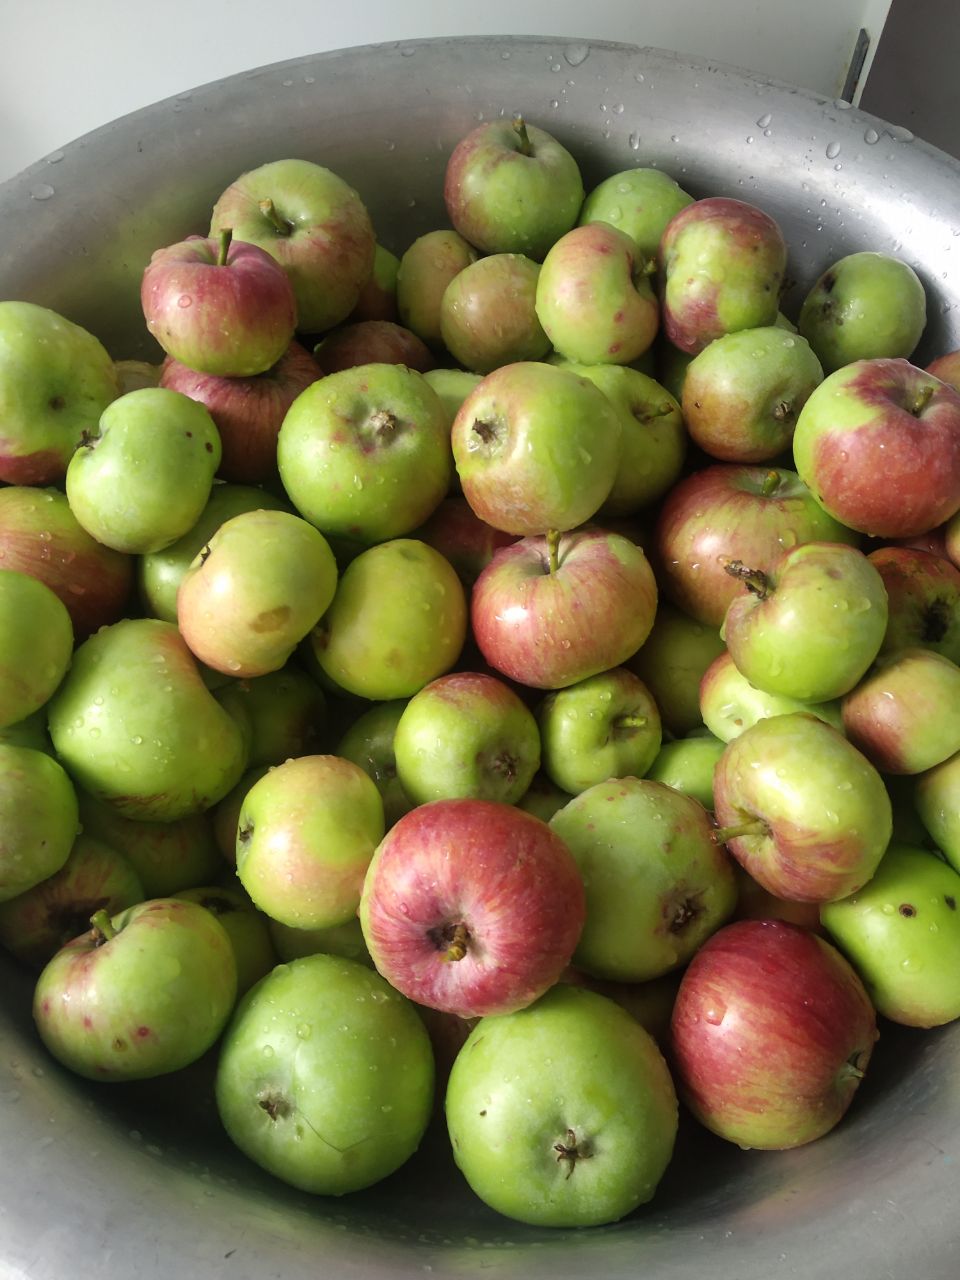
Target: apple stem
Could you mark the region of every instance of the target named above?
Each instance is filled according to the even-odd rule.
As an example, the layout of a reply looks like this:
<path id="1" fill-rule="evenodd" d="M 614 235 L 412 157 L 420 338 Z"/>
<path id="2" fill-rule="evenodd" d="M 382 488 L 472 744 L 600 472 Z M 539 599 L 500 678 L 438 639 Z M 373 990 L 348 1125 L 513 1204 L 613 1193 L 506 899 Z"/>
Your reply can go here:
<path id="1" fill-rule="evenodd" d="M 454 927 L 449 945 L 442 955 L 443 961 L 454 962 L 463 959 L 467 952 L 469 940 L 469 932 L 464 922 L 459 922 Z"/>
<path id="2" fill-rule="evenodd" d="M 746 566 L 739 560 L 731 560 L 724 565 L 725 572 L 737 579 L 752 593 L 762 600 L 766 599 L 771 591 L 771 584 L 769 578 L 762 570 L 752 569 Z"/>
<path id="3" fill-rule="evenodd" d="M 548 555 L 548 569 L 550 574 L 557 573 L 559 566 L 559 550 L 560 532 L 556 530 L 548 530 L 546 536 Z"/>
<path id="4" fill-rule="evenodd" d="M 530 140 L 525 122 L 522 116 L 517 115 L 512 122 L 514 131 L 517 133 L 519 140 L 519 149 L 520 154 L 529 157 L 533 155 L 533 146 Z"/>
<path id="5" fill-rule="evenodd" d="M 919 391 L 910 410 L 914 417 L 920 417 L 932 397 L 935 388 L 933 384 L 926 384 Z"/>
<path id="6" fill-rule="evenodd" d="M 772 496 L 776 491 L 779 486 L 781 478 L 778 471 L 771 469 L 767 473 L 761 486 L 761 496 L 766 497 Z"/>
<path id="7" fill-rule="evenodd" d="M 217 266 L 226 266 L 229 247 L 232 240 L 232 228 L 222 228 L 219 234 L 219 247 L 217 261 Z"/>
<path id="8" fill-rule="evenodd" d="M 616 718 L 613 723 L 614 732 L 618 733 L 623 731 L 644 728 L 648 723 L 648 718 L 638 714 L 625 714 Z"/>
<path id="9" fill-rule="evenodd" d="M 280 216 L 271 198 L 265 198 L 259 202 L 259 209 L 262 214 L 278 234 L 285 236 L 289 236 L 293 228 L 290 222 Z"/>
<path id="10" fill-rule="evenodd" d="M 113 926 L 109 913 L 102 908 L 93 914 L 90 921 L 95 936 L 95 945 L 99 946 L 113 939 L 116 935 L 117 931 Z"/>
<path id="11" fill-rule="evenodd" d="M 766 834 L 768 829 L 766 823 L 760 819 L 751 819 L 738 824 L 714 829 L 712 834 L 715 842 L 726 844 L 731 840 L 742 836 Z"/>

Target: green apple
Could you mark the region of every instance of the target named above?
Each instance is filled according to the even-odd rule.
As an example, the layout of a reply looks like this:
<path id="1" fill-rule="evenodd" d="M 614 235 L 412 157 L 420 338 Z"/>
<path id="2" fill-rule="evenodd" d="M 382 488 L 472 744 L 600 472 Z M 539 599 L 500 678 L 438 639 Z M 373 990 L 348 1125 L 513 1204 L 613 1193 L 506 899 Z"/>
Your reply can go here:
<path id="1" fill-rule="evenodd" d="M 960 873 L 960 751 L 944 761 L 921 774 L 916 780 L 914 795 L 914 804 L 924 827 L 952 867 Z"/>
<path id="2" fill-rule="evenodd" d="M 477 252 L 454 230 L 437 230 L 422 235 L 411 244 L 401 257 L 397 277 L 397 308 L 401 323 L 424 341 L 429 346 L 439 350 L 443 345 L 440 320 L 442 299 L 449 284 L 458 274 L 477 259 Z"/>
<path id="3" fill-rule="evenodd" d="M 0 420 L 3 424 L 3 440 L 0 449 L 0 480 L 13 485 L 42 485 L 60 481 L 83 434 L 120 392 L 117 371 L 108 352 L 91 333 L 47 308 L 23 301 L 0 301 Z"/>
<path id="4" fill-rule="evenodd" d="M 396 729 L 407 703 L 405 698 L 373 705 L 356 719 L 341 738 L 336 748 L 336 754 L 360 766 L 372 779 L 380 792 L 384 807 L 385 826 L 388 830 L 412 805 L 398 777 L 394 744 Z"/>
<path id="5" fill-rule="evenodd" d="M 664 743 L 657 756 L 645 775 L 648 779 L 662 783 L 698 801 L 708 810 L 713 810 L 713 780 L 714 770 L 723 752 L 725 743 L 711 734 L 707 734 L 678 739 Z"/>
<path id="6" fill-rule="evenodd" d="M 661 598 L 651 632 L 645 642 L 626 665 L 645 682 L 656 702 L 665 728 L 675 735 L 683 735 L 701 726 L 700 683 L 708 667 L 726 649 L 717 629 L 691 618 Z"/>
<path id="7" fill-rule="evenodd" d="M 377 974 L 354 961 L 327 955 L 312 955 L 279 966 L 243 998 L 224 1038 L 216 1076 L 216 1104 L 227 1134 L 246 1155 L 275 1176 L 303 1190 L 324 1195 L 340 1195 L 372 1185 L 401 1166 L 417 1149 L 431 1115 L 435 1066 L 429 1038 L 413 1007 Z"/>
<path id="8" fill-rule="evenodd" d="M 857 970 L 878 1012 L 896 1023 L 925 1028 L 941 1025 L 960 1017 L 960 875 L 929 850 L 891 844 L 869 883 L 848 898 L 821 906 L 820 917 L 829 934 Z"/>
<path id="9" fill-rule="evenodd" d="M 214 477 L 222 455 L 219 435 L 206 407 L 178 392 L 158 387 L 132 391 L 114 401 L 102 414 L 98 427 L 85 434 L 67 469 L 66 492 L 75 517 L 90 535 L 115 550 L 139 554 L 162 550 L 187 533 L 198 521 L 209 498 Z"/>
<path id="10" fill-rule="evenodd" d="M 550 350 L 550 342 L 537 317 L 535 304 L 540 266 L 521 254 L 494 254 L 468 265 L 451 280 L 443 295 L 440 312 L 440 330 L 443 344 L 456 361 L 472 372 L 483 374 L 510 362 L 543 359 Z"/>
<path id="11" fill-rule="evenodd" d="M 250 769 L 280 764 L 287 759 L 315 753 L 324 743 L 327 718 L 326 698 L 322 689 L 305 673 L 289 665 L 280 670 L 256 678 L 236 681 L 218 695 L 218 700 L 239 718 L 244 716 L 250 724 L 251 734 L 248 764 Z"/>
<path id="12" fill-rule="evenodd" d="M 517 807 L 548 823 L 557 811 L 565 806 L 571 798 L 571 794 L 561 790 L 541 771 L 535 775 L 528 789 L 517 803 Z"/>
<path id="13" fill-rule="evenodd" d="M 453 568 L 437 551 L 414 539 L 396 539 L 365 551 L 349 564 L 342 576 L 332 604 L 310 637 L 321 668 L 337 685 L 351 693 L 379 702 L 409 697 L 433 679 L 451 669 L 460 654 L 466 634 L 467 610 L 463 587 Z"/>
<path id="14" fill-rule="evenodd" d="M 453 422 L 460 407 L 467 396 L 481 382 L 481 375 L 458 369 L 447 369 L 442 368 L 427 371 L 423 376 L 425 380 L 437 394 L 443 407 L 448 429 L 452 427 Z"/>
<path id="15" fill-rule="evenodd" d="M 474 1028 L 453 1064 L 445 1099 L 446 1119 L 455 1161 L 476 1194 L 499 1214 L 538 1226 L 577 1227 L 614 1222 L 651 1198 L 671 1158 L 677 1129 L 677 1100 L 670 1074 L 653 1038 L 623 1009 L 610 1000 L 583 989 L 560 984 L 519 1012 L 483 1018 Z"/>
<path id="16" fill-rule="evenodd" d="M 343 924 L 321 928 L 296 928 L 268 918 L 268 929 L 276 952 L 283 963 L 305 956 L 319 954 L 333 955 L 358 962 L 373 969 L 373 962 L 367 949 L 359 919 L 355 917 Z"/>
<path id="17" fill-rule="evenodd" d="M 661 723 L 658 709 L 648 689 L 638 677 L 624 668 L 615 668 L 590 677 L 548 695 L 540 705 L 537 715 L 542 743 L 544 772 L 562 790 L 572 795 L 577 795 L 598 783 L 615 778 L 644 776 L 658 753 L 661 743 Z"/>
<path id="18" fill-rule="evenodd" d="M 46 585 L 30 575 L 13 570 L 0 570 L 0 726 L 5 728 L 17 724 L 41 709 L 48 701 L 61 683 L 70 665 L 73 652 L 74 632 L 68 611 L 57 595 Z"/>
<path id="19" fill-rule="evenodd" d="M 256 910 L 248 896 L 237 886 L 224 886 L 213 885 L 187 888 L 174 895 L 178 899 L 195 903 L 211 912 L 224 928 L 234 954 L 237 972 L 237 997 L 241 996 L 275 967 L 279 960 L 271 939 L 266 917 Z"/>
<path id="20" fill-rule="evenodd" d="M 738 670 L 730 653 L 726 651 L 713 661 L 702 678 L 700 689 L 700 707 L 704 724 L 722 743 L 727 743 L 761 719 L 799 711 L 808 711 L 843 733 L 843 726 L 840 703 L 835 699 L 822 703 L 812 703 L 759 689 Z"/>
<path id="21" fill-rule="evenodd" d="M 681 189 L 675 181 L 659 169 L 639 167 L 614 174 L 599 183 L 584 200 L 578 220 L 580 225 L 598 221 L 607 223 L 632 237 L 643 258 L 656 259 L 663 231 L 674 215 L 693 202 L 693 197 Z"/>
<path id="22" fill-rule="evenodd" d="M 736 903 L 736 885 L 730 860 L 714 838 L 709 816 L 701 803 L 656 781 L 627 777 L 597 784 L 574 798 L 551 819 L 550 826 L 568 845 L 583 875 L 587 898 L 586 922 L 572 962 L 580 969 L 596 977 L 632 982 L 652 979 L 687 962 L 702 943 L 732 914 Z"/>
<path id="23" fill-rule="evenodd" d="M 60 764 L 45 753 L 25 747 L 2 745 L 0 749 L 0 902 L 13 898 L 55 874 L 66 862 L 79 829 L 77 797 L 71 781 Z"/>

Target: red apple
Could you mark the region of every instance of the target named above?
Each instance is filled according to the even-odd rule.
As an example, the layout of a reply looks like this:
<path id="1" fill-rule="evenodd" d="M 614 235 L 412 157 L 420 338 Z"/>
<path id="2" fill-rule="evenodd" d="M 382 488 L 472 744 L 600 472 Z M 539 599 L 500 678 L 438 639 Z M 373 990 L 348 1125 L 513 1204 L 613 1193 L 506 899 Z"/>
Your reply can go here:
<path id="1" fill-rule="evenodd" d="M 714 934 L 695 955 L 681 982 L 671 1021 L 672 1061 L 679 1092 L 696 1117 L 713 1132 L 743 1147 L 780 1150 L 800 1146 L 828 1132 L 844 1116 L 868 1064 L 878 1035 L 875 1012 L 859 977 L 836 949 L 812 933 L 783 921 L 737 921 Z"/>
<path id="2" fill-rule="evenodd" d="M 941 654 L 927 648 L 913 647 L 883 654 L 865 678 L 842 701 L 843 726 L 849 738 L 883 773 L 914 775 L 930 769 L 960 751 L 960 667 Z"/>
<path id="3" fill-rule="evenodd" d="M 888 624 L 881 648 L 881 652 L 916 646 L 929 648 L 956 662 L 960 662 L 960 571 L 946 558 L 921 549 L 889 545 L 871 552 L 868 558 L 881 575 L 888 598 Z"/>
<path id="4" fill-rule="evenodd" d="M 653 573 L 642 551 L 623 536 L 586 528 L 558 538 L 526 538 L 499 551 L 478 578 L 472 594 L 471 614 L 474 636 L 486 662 L 508 677 L 535 688 L 558 689 L 622 664 L 647 639 L 656 613 L 657 591 Z"/>
<path id="5" fill-rule="evenodd" d="M 383 363 L 400 364 L 424 374 L 435 367 L 435 362 L 430 350 L 416 334 L 400 325 L 388 320 L 367 320 L 345 325 L 332 331 L 314 350 L 314 356 L 322 374 L 329 374 L 345 369 L 366 364 Z"/>
<path id="6" fill-rule="evenodd" d="M 926 366 L 926 371 L 960 391 L 960 350 L 956 350 L 938 357 Z"/>
<path id="7" fill-rule="evenodd" d="M 294 341 L 271 369 L 252 378 L 225 378 L 199 373 L 172 359 L 164 363 L 159 385 L 178 391 L 203 404 L 211 415 L 220 435 L 222 454 L 218 475 L 231 482 L 243 484 L 260 484 L 269 482 L 277 476 L 277 439 L 286 411 L 301 392 L 323 375 L 309 351 Z"/>
<path id="8" fill-rule="evenodd" d="M 421 1004 L 464 1017 L 506 1013 L 526 1007 L 554 984 L 569 962 L 584 922 L 585 896 L 579 870 L 565 843 L 538 819 L 514 807 L 490 800 L 440 800 L 416 808 L 399 820 L 380 844 L 367 872 L 359 911 L 366 943 L 379 971 L 396 989 Z"/>
<path id="9" fill-rule="evenodd" d="M 477 578 L 499 548 L 510 545 L 517 540 L 515 536 L 496 529 L 479 518 L 463 497 L 454 496 L 443 500 L 426 522 L 412 535 L 440 552 L 452 565 L 466 587 L 472 587 Z"/>

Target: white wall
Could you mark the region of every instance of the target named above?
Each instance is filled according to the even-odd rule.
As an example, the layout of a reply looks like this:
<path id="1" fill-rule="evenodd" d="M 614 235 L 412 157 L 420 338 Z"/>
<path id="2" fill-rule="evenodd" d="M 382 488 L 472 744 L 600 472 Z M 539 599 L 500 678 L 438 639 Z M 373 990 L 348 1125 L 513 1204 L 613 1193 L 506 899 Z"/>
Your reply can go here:
<path id="1" fill-rule="evenodd" d="M 92 128 L 137 108 L 215 79 L 274 61 L 357 44 L 436 35 L 479 34 L 539 34 L 616 40 L 661 47 L 729 62 L 833 96 L 839 92 L 859 27 L 866 26 L 875 45 L 891 0 L 445 0 L 151 0 L 0 0 L 0 181 Z"/>

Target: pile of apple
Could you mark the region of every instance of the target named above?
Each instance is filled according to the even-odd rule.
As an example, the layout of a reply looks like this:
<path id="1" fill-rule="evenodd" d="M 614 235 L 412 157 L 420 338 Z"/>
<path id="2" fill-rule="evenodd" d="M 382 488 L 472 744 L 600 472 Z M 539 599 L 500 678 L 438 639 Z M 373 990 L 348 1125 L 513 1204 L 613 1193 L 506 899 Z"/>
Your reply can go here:
<path id="1" fill-rule="evenodd" d="M 441 1090 L 454 1160 L 482 1200 L 519 1221 L 568 1226 L 612 1222 L 651 1198 L 674 1149 L 679 1099 L 712 1131 L 744 1147 L 789 1148 L 826 1134 L 843 1115 L 872 1056 L 878 1016 L 925 1028 L 960 1017 L 960 353 L 923 370 L 908 362 L 926 323 L 923 285 L 904 261 L 865 251 L 830 265 L 805 299 L 796 327 L 778 312 L 788 249 L 773 218 L 738 199 L 694 199 L 652 167 L 612 175 L 585 199 L 576 160 L 551 136 L 519 120 L 481 125 L 453 150 L 443 192 L 452 228 L 423 235 L 398 259 L 379 246 L 359 195 L 322 166 L 288 159 L 243 174 L 216 202 L 208 235 L 156 250 L 142 277 L 143 316 L 167 356 L 161 367 L 113 360 L 92 334 L 30 302 L 0 302 L 0 944 L 39 971 L 33 1014 L 42 1040 L 67 1068 L 104 1083 L 175 1072 L 217 1046 L 216 1099 L 227 1133 L 257 1163 L 301 1189 L 340 1195 L 387 1177 L 417 1150 Z"/>

